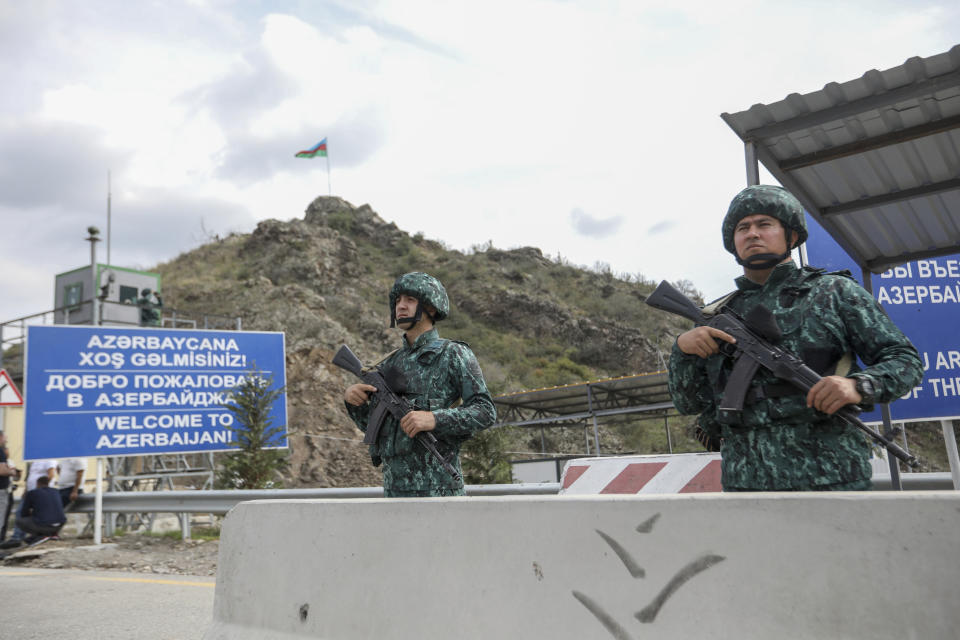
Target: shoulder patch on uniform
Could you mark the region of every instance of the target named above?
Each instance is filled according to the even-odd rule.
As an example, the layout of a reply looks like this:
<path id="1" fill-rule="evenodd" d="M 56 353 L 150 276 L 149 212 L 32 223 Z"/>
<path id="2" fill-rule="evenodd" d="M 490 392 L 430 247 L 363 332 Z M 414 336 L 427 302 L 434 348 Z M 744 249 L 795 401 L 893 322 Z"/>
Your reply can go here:
<path id="1" fill-rule="evenodd" d="M 847 278 L 851 280 L 856 281 L 856 280 L 851 271 L 847 269 L 840 270 L 831 272 L 828 272 L 824 275 L 830 275 Z"/>
<path id="2" fill-rule="evenodd" d="M 833 271 L 827 271 L 826 269 L 822 268 L 813 267 L 809 265 L 802 266 L 803 280 L 817 278 L 823 276 L 835 276 L 847 278 L 856 281 L 852 273 L 848 269 L 844 269 Z"/>
<path id="3" fill-rule="evenodd" d="M 442 338 L 438 338 L 425 344 L 422 348 L 424 351 L 437 352 L 442 351 L 452 340 Z"/>

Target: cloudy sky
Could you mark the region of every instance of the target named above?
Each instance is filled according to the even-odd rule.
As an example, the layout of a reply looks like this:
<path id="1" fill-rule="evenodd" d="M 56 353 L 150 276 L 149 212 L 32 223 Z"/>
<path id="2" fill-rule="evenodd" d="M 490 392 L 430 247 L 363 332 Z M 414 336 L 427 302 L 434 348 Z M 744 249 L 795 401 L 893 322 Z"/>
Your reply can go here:
<path id="1" fill-rule="evenodd" d="M 148 269 L 219 234 L 251 231 L 259 220 L 300 218 L 310 200 L 329 191 L 325 160 L 294 159 L 295 152 L 329 138 L 332 192 L 357 205 L 369 203 L 384 219 L 462 250 L 491 241 L 497 247 L 539 246 L 545 254 L 588 266 L 606 262 L 614 271 L 656 279 L 690 279 L 709 299 L 728 291 L 738 268 L 720 246 L 719 227 L 728 202 L 745 183 L 742 144 L 718 115 L 816 90 L 825 85 L 949 50 L 960 33 L 960 4 L 951 2 L 697 0 L 693 1 L 515 0 L 458 1 L 376 0 L 326 1 L 130 0 L 0 0 L 0 322 L 52 308 L 54 275 L 89 263 L 85 229 L 92 224 L 106 230 L 107 174 L 112 173 L 112 263 Z"/>

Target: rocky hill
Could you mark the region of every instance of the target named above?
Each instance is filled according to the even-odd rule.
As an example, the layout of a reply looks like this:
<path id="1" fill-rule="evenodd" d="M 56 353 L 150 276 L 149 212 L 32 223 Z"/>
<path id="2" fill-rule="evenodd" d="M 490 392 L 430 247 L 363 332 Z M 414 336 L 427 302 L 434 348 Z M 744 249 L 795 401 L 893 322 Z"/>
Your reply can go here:
<path id="1" fill-rule="evenodd" d="M 439 277 L 451 298 L 451 317 L 438 325 L 442 336 L 467 341 L 477 354 L 493 394 L 658 370 L 683 322 L 641 304 L 654 285 L 638 277 L 618 277 L 603 265 L 590 270 L 545 257 L 539 249 L 530 247 L 508 250 L 485 246 L 463 253 L 418 235 L 412 236 L 378 216 L 368 205 L 356 207 L 337 197 L 319 197 L 309 205 L 303 219 L 262 221 L 252 233 L 219 238 L 156 268 L 162 274 L 165 307 L 243 317 L 243 329 L 286 332 L 291 469 L 288 486 L 367 486 L 380 484 L 379 470 L 372 468 L 359 434 L 342 409 L 342 392 L 352 379 L 330 363 L 339 344 L 347 344 L 367 362 L 397 347 L 399 331 L 389 329 L 388 290 L 398 274 L 421 269 Z M 518 433 L 510 447 L 524 447 L 524 435 Z M 604 448 L 622 445 L 613 433 Z M 581 452 L 582 436 L 569 451 Z M 555 447 L 568 446 L 560 439 L 550 443 Z"/>

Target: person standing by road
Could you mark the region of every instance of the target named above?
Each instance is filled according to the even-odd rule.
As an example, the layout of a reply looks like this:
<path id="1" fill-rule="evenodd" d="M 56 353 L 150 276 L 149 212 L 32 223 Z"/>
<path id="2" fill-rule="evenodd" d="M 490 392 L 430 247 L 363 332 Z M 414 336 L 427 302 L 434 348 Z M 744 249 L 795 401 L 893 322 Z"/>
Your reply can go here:
<path id="1" fill-rule="evenodd" d="M 76 501 L 78 496 L 83 493 L 82 487 L 87 466 L 87 462 L 85 458 L 67 458 L 60 461 L 58 469 L 58 490 L 61 496 L 64 509 L 69 509 L 71 504 Z"/>
<path id="2" fill-rule="evenodd" d="M 722 483 L 725 491 L 862 490 L 871 489 L 870 445 L 864 435 L 833 414 L 851 403 L 867 410 L 900 397 L 920 382 L 924 370 L 916 349 L 865 290 L 846 272 L 830 274 L 821 269 L 796 266 L 789 253 L 808 238 L 801 203 L 789 192 L 777 186 L 755 185 L 742 190 L 732 201 L 722 225 L 723 244 L 743 268 L 743 276 L 736 278 L 736 291 L 703 309 L 708 315 L 724 304 L 742 317 L 761 305 L 771 311 L 783 336 L 778 346 L 801 359 L 823 377 L 806 395 L 762 368 L 752 379 L 743 412 L 724 423 L 718 410 L 733 361 L 719 352 L 719 343 L 735 341 L 728 333 L 701 325 L 678 336 L 669 363 L 668 386 L 675 405 L 682 414 L 699 414 L 698 438 L 709 449 L 722 452 Z M 868 366 L 861 371 L 853 356 L 857 356 Z"/>
<path id="3" fill-rule="evenodd" d="M 379 466 L 382 460 L 384 489 L 386 497 L 414 497 L 464 495 L 463 481 L 454 481 L 451 476 L 414 438 L 419 432 L 432 432 L 438 440 L 437 449 L 460 472 L 459 447 L 474 434 L 495 423 L 496 411 L 475 355 L 466 343 L 440 338 L 434 324 L 449 315 L 449 297 L 440 281 L 425 273 L 412 271 L 397 278 L 389 294 L 391 327 L 398 326 L 404 330 L 401 347 L 377 364 L 387 379 L 402 377 L 406 380 L 405 396 L 415 408 L 399 421 L 388 415 L 370 452 L 374 465 Z M 376 405 L 375 386 L 359 383 L 347 388 L 344 394 L 346 409 L 361 431 L 365 431 L 372 407 Z"/>
<path id="4" fill-rule="evenodd" d="M 50 485 L 56 480 L 56 470 L 58 465 L 58 461 L 54 459 L 43 459 L 30 462 L 26 483 L 26 492 L 36 488 L 38 478 L 46 476 Z"/>

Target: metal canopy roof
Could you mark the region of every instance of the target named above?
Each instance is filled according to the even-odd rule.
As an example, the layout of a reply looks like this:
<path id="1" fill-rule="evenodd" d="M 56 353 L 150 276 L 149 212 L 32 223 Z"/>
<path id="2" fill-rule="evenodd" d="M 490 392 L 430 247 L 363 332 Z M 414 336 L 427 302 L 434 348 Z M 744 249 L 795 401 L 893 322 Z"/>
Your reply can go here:
<path id="1" fill-rule="evenodd" d="M 658 417 L 668 414 L 677 415 L 667 389 L 667 372 L 660 372 L 600 380 L 502 395 L 493 398 L 498 410 L 498 426 L 536 426 L 620 415 L 631 413 L 651 412 Z"/>
<path id="2" fill-rule="evenodd" d="M 926 58 L 912 57 L 902 65 L 884 71 L 870 70 L 858 79 L 840 84 L 832 81 L 821 90 L 804 95 L 794 93 L 778 103 L 755 105 L 745 111 L 721 116 L 746 144 L 749 170 L 751 152 L 784 187 L 794 193 L 809 212 L 862 268 L 877 273 L 904 262 L 960 252 L 960 44 L 946 52 Z"/>

